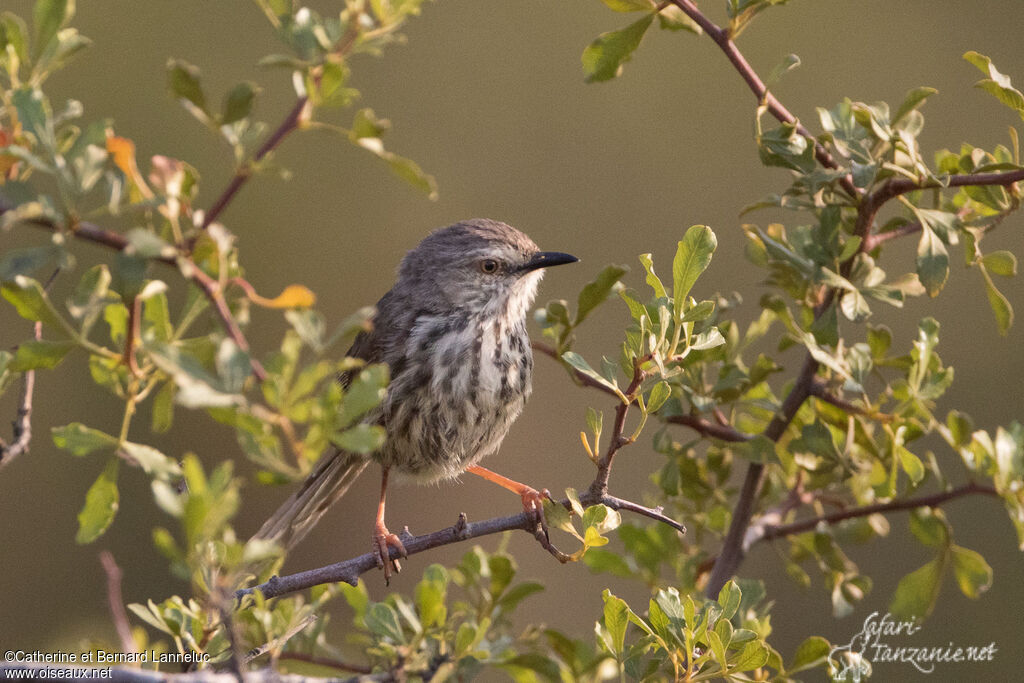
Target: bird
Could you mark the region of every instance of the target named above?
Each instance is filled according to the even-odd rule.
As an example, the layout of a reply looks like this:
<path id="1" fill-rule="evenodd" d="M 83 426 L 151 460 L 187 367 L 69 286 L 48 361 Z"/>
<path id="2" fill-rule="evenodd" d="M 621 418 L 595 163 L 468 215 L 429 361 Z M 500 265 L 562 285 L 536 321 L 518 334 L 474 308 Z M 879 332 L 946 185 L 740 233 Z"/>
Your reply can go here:
<path id="1" fill-rule="evenodd" d="M 357 335 L 347 355 L 371 363 L 385 363 L 391 376 L 383 400 L 363 420 L 384 427 L 384 444 L 370 456 L 354 453 L 336 447 L 326 451 L 300 488 L 267 520 L 255 536 L 289 549 L 299 542 L 372 461 L 381 466 L 380 496 L 373 532 L 373 549 L 386 583 L 401 566 L 397 558 L 390 560 L 391 547 L 406 558 L 404 544 L 385 524 L 385 503 L 389 477 L 393 472 L 423 484 L 453 479 L 468 471 L 519 494 L 525 510 L 543 520 L 541 503 L 548 494 L 479 466 L 478 461 L 495 453 L 531 394 L 532 350 L 525 321 L 545 268 L 577 262 L 579 258 L 563 252 L 541 251 L 528 236 L 503 222 L 473 218 L 433 231 L 403 257 L 394 286 L 376 303 L 371 329 Z M 352 377 L 347 374 L 339 379 L 346 386 Z"/>

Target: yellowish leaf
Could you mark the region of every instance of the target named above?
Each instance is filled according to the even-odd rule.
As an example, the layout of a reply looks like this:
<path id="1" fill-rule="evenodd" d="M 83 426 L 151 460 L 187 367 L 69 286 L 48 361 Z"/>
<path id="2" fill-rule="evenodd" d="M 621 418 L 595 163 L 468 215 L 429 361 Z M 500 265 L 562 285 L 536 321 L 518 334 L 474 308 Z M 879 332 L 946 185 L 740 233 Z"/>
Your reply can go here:
<path id="1" fill-rule="evenodd" d="M 106 148 L 118 169 L 122 171 L 128 180 L 131 187 L 131 195 L 132 201 L 139 201 L 143 199 L 152 199 L 154 196 L 141 174 L 136 163 L 135 146 L 132 140 L 109 134 L 106 140 Z"/>
<path id="2" fill-rule="evenodd" d="M 272 299 L 265 298 L 252 291 L 247 292 L 249 300 L 258 305 L 267 308 L 281 309 L 302 308 L 310 308 L 315 304 L 316 296 L 310 289 L 301 285 L 289 285 L 276 297 Z"/>

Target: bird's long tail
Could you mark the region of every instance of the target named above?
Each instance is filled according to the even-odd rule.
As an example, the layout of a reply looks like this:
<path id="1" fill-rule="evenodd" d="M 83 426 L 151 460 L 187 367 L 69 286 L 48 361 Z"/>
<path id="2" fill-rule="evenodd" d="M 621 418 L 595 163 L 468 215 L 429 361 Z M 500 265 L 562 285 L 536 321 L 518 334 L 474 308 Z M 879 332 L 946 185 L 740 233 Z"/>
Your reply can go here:
<path id="1" fill-rule="evenodd" d="M 329 507 L 345 493 L 351 484 L 370 462 L 366 457 L 336 449 L 332 452 L 324 454 L 316 468 L 305 481 L 300 489 L 293 494 L 262 526 L 253 538 L 273 541 L 286 550 L 292 548 L 313 528 Z"/>

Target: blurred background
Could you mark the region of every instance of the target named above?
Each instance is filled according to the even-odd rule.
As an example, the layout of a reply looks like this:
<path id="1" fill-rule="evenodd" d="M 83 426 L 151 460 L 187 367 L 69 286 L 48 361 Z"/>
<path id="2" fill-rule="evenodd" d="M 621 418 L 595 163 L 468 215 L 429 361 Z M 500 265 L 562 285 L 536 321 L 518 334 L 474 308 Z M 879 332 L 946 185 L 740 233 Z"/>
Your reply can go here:
<path id="1" fill-rule="evenodd" d="M 630 22 L 595 0 L 574 2 L 449 0 L 430 4 L 407 27 L 408 42 L 376 58 L 358 57 L 352 66 L 362 105 L 394 121 L 386 146 L 419 162 L 439 183 L 440 199 L 433 203 L 390 174 L 382 162 L 337 139 L 310 132 L 289 137 L 275 159 L 295 174 L 289 182 L 267 174 L 247 185 L 221 219 L 237 235 L 250 281 L 268 296 L 297 281 L 312 288 L 331 324 L 387 291 L 401 256 L 433 228 L 475 216 L 498 218 L 524 230 L 544 249 L 573 252 L 583 263 L 549 273 L 539 299 L 570 298 L 607 263 L 628 263 L 632 287 L 641 285 L 636 254 L 650 251 L 666 273 L 677 242 L 688 225 L 706 222 L 718 234 L 719 250 L 697 294 L 742 292 L 741 322 L 756 317 L 763 273 L 744 261 L 741 222 L 796 221 L 797 215 L 765 212 L 739 218 L 742 207 L 789 184 L 786 172 L 762 168 L 752 141 L 754 98 L 708 38 L 652 30 L 620 79 L 604 84 L 584 85 L 579 54 L 595 36 Z M 1007 126 L 1022 124 L 1010 111 L 971 86 L 981 75 L 960 56 L 973 48 L 1024 85 L 1024 4 L 1016 0 L 976 0 L 972 3 L 817 0 L 766 11 L 741 38 L 740 47 L 763 76 L 791 52 L 803 61 L 774 91 L 813 130 L 818 130 L 815 106 L 831 107 L 842 98 L 898 104 L 907 90 L 925 84 L 941 91 L 924 106 L 923 150 L 1008 143 Z M 150 528 L 172 522 L 154 507 L 144 474 L 127 468 L 120 478 L 122 510 L 108 533 L 90 547 L 75 546 L 76 515 L 102 461 L 72 458 L 52 445 L 48 429 L 74 420 L 113 432 L 120 419 L 117 401 L 93 387 L 81 362 L 38 374 L 32 451 L 0 474 L 0 566 L 5 574 L 0 623 L 1 649 L 74 649 L 84 637 L 116 640 L 108 615 L 99 551 L 109 548 L 125 572 L 124 591 L 128 603 L 189 591 L 171 576 L 150 542 Z M 233 172 L 231 152 L 191 118 L 166 92 L 164 64 L 172 56 L 201 66 L 207 93 L 222 93 L 242 79 L 265 86 L 255 115 L 276 126 L 295 99 L 285 71 L 258 72 L 255 62 L 279 48 L 261 13 L 245 0 L 154 2 L 108 1 L 81 3 L 75 25 L 96 44 L 48 84 L 52 100 L 81 99 L 88 119 L 112 117 L 118 134 L 135 140 L 141 165 L 154 153 L 178 157 L 196 166 L 202 174 L 200 206 L 209 206 Z M 910 645 L 984 645 L 996 641 L 994 663 L 947 665 L 926 677 L 907 666 L 876 666 L 877 680 L 1014 679 L 1022 659 L 1018 616 L 1024 608 L 1023 559 L 1003 507 L 993 500 L 972 497 L 946 506 L 959 543 L 982 553 L 996 572 L 992 591 L 973 602 L 948 578 L 933 616 Z M 908 348 L 919 318 L 931 314 L 943 323 L 939 353 L 958 378 L 936 412 L 959 407 L 986 430 L 1022 417 L 1022 323 L 1000 338 L 978 272 L 965 269 L 956 248 L 949 285 L 938 300 L 912 300 L 901 313 L 875 304 L 873 321 L 893 327 L 896 348 Z M 804 636 L 821 633 L 837 644 L 848 642 L 872 611 L 885 611 L 899 578 L 931 558 L 907 532 L 906 515 L 895 515 L 891 537 L 849 551 L 876 588 L 851 617 L 836 621 L 819 580 L 808 591 L 795 586 L 782 571 L 786 544 L 759 546 L 742 565 L 741 576 L 763 578 L 775 603 L 772 642 L 788 659 Z M 593 472 L 578 443 L 586 407 L 613 408 L 596 392 L 576 388 L 550 359 L 538 358 L 533 400 L 488 468 L 554 491 L 587 485 Z M 543 582 L 548 592 L 525 602 L 520 619 L 544 622 L 590 640 L 604 585 L 639 608 L 648 600 L 644 588 L 572 565 L 560 566 L 522 533 L 510 542 L 523 577 Z M 517 512 L 519 501 L 470 476 L 459 484 L 393 487 L 388 513 L 392 527 L 422 533 L 451 524 L 461 510 L 472 520 Z M 285 570 L 299 571 L 367 551 L 378 483 L 369 472 L 292 555 Z M 228 429 L 179 409 L 174 429 L 153 444 L 176 457 L 193 450 L 208 463 L 234 457 L 243 476 L 252 476 Z M 622 453 L 612 481 L 613 493 L 641 499 L 650 488 L 645 475 L 662 464 L 647 438 Z M 578 350 L 591 359 L 615 353 L 626 318 L 624 307 L 610 303 L 586 323 Z M 253 532 L 291 489 L 268 490 L 250 483 L 236 529 Z M 429 562 L 453 563 L 470 547 L 463 544 L 412 558 L 392 587 L 407 592 Z M 272 351 L 284 329 L 278 313 L 256 310 L 248 334 L 258 352 Z M 1010 217 L 985 245 L 1021 252 L 1024 215 Z M 29 326 L 6 306 L 0 310 L 0 344 L 9 347 L 29 335 Z M 894 244 L 881 264 L 895 274 L 912 268 L 914 243 Z M 23 231 L 1 236 L 3 249 L 39 242 L 43 235 Z M 1024 310 L 1024 289 L 1018 281 L 999 283 L 1017 310 Z M 15 412 L 14 391 L 0 400 L 4 428 Z M 83 263 L 108 256 L 86 245 L 75 245 Z M 958 472 L 957 455 L 936 445 L 938 460 Z M 4 0 L 4 8 L 30 17 L 28 0 Z M 375 600 L 386 591 L 379 574 L 365 576 Z M 54 292 L 59 302 L 75 277 L 67 277 Z M 713 18 L 721 22 L 720 3 L 706 3 Z M 323 13 L 336 11 L 329 1 L 312 4 Z M 492 536 L 481 543 L 492 551 L 500 540 Z"/>

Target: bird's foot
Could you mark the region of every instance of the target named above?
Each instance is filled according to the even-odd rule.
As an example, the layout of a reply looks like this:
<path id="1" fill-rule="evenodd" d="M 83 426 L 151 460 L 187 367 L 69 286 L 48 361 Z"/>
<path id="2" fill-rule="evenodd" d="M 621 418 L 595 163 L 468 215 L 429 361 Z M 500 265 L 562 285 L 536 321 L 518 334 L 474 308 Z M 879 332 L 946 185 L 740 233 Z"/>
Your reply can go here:
<path id="1" fill-rule="evenodd" d="M 549 539 L 548 529 L 543 504 L 544 500 L 553 500 L 548 489 L 537 490 L 525 485 L 520 493 L 524 511 L 532 517 L 535 523 L 540 526 L 544 534 L 545 539 Z"/>
<path id="2" fill-rule="evenodd" d="M 392 565 L 395 573 L 401 572 L 401 564 L 397 558 L 391 560 L 390 549 L 394 547 L 402 558 L 406 558 L 408 554 L 403 544 L 397 535 L 389 531 L 381 522 L 375 528 L 373 539 L 374 552 L 377 556 L 376 560 L 378 568 L 384 570 L 385 585 L 389 584 L 392 573 Z"/>

